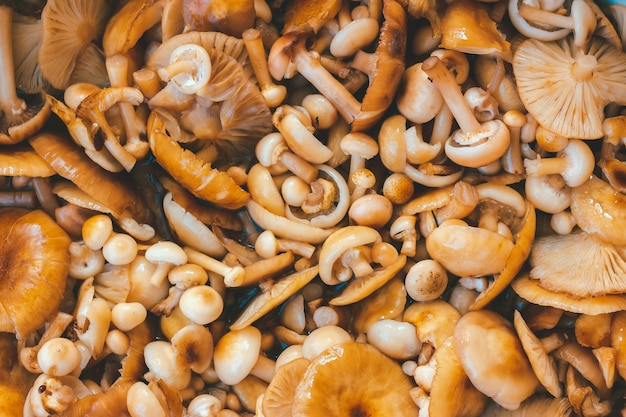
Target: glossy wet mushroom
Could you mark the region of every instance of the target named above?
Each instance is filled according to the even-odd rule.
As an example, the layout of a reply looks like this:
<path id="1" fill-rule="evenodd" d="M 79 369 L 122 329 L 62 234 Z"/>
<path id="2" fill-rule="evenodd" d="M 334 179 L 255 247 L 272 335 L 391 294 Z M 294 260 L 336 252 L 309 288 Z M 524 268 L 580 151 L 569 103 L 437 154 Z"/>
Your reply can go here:
<path id="1" fill-rule="evenodd" d="M 1 211 L 1 223 L 6 235 L 1 253 L 6 257 L 3 268 L 3 285 L 7 290 L 1 304 L 0 331 L 15 333 L 18 339 L 25 339 L 40 327 L 55 314 L 60 306 L 65 289 L 66 280 L 69 269 L 69 246 L 71 241 L 67 234 L 47 215 L 39 210 L 32 211 L 23 209 L 7 208 Z"/>

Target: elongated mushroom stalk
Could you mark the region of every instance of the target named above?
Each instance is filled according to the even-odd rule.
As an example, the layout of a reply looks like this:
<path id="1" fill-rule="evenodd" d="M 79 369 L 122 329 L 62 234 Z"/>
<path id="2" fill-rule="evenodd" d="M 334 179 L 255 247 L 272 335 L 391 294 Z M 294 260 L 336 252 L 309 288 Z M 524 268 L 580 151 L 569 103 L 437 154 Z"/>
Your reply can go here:
<path id="1" fill-rule="evenodd" d="M 486 122 L 482 124 L 478 121 L 452 75 L 438 57 L 432 55 L 422 63 L 422 70 L 426 72 L 442 95 L 460 128 L 446 141 L 445 148 L 446 155 L 454 162 L 460 165 L 475 168 L 485 166 L 499 159 L 508 149 L 510 142 L 510 132 L 504 123 L 497 119 Z"/>
<path id="2" fill-rule="evenodd" d="M 273 81 L 269 72 L 268 65 L 261 33 L 257 28 L 249 28 L 242 33 L 242 37 L 247 51 L 250 58 L 250 62 L 252 66 L 262 94 L 270 108 L 276 107 L 282 103 L 286 96 L 287 92 L 286 87 L 282 85 L 276 85 Z"/>
<path id="3" fill-rule="evenodd" d="M 41 128 L 50 115 L 50 104 L 42 94 L 33 96 L 33 103 L 28 103 L 17 95 L 15 81 L 12 38 L 12 20 L 13 12 L 11 7 L 4 5 L 0 5 L 0 78 L 2 82 L 0 90 L 0 143 L 5 144 L 17 143 Z"/>

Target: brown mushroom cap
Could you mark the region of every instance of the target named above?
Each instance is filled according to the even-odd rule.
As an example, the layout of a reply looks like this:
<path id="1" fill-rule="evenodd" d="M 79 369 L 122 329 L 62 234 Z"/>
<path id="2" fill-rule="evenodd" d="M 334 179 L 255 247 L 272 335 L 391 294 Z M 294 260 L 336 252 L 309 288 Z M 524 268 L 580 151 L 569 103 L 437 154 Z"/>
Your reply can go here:
<path id="1" fill-rule="evenodd" d="M 145 32 L 160 21 L 163 9 L 163 2 L 159 0 L 131 0 L 124 2 L 122 7 L 118 9 L 108 21 L 104 30 L 102 42 L 103 48 L 106 56 L 111 56 L 118 53 L 125 53 L 135 46 Z"/>
<path id="2" fill-rule="evenodd" d="M 595 37 L 580 51 L 573 43 L 573 38 L 569 37 L 559 41 L 543 42 L 532 39 L 525 40 L 516 49 L 513 61 L 513 68 L 520 97 L 529 113 L 545 128 L 562 136 L 583 139 L 596 139 L 603 136 L 602 125 L 604 117 L 604 107 L 611 102 L 626 104 L 626 61 L 624 53 L 612 46 L 601 38 Z"/>
<path id="3" fill-rule="evenodd" d="M 480 2 L 473 0 L 459 0 L 451 3 L 446 9 L 442 19 L 441 30 L 442 34 L 441 47 L 467 53 L 479 55 L 491 55 L 500 57 L 506 61 L 510 61 L 512 57 L 510 43 L 506 41 L 487 11 Z"/>
<path id="4" fill-rule="evenodd" d="M 255 19 L 256 15 L 253 0 L 239 0 L 235 1 L 229 0 L 183 0 L 183 15 L 185 31 L 200 31 L 204 32 L 213 31 L 218 31 L 231 36 L 241 37 L 243 31 L 254 26 Z"/>
<path id="5" fill-rule="evenodd" d="M 73 0 L 52 0 L 47 2 L 42 12 L 42 39 L 38 54 L 38 61 L 42 75 L 56 88 L 65 89 L 69 84 L 77 62 L 84 53 L 86 47 L 102 35 L 106 21 L 109 16 L 110 3 L 102 0 L 86 2 L 81 2 Z M 100 65 L 104 68 L 104 59 L 102 55 Z"/>
<path id="6" fill-rule="evenodd" d="M 65 291 L 66 278 L 69 270 L 69 246 L 72 240 L 50 217 L 40 210 L 31 211 L 14 208 L 0 210 L 0 227 L 3 237 L 0 248 L 3 259 L 0 273 L 3 295 L 0 305 L 0 331 L 15 333 L 19 339 L 25 339 L 52 317 L 58 310 Z"/>
<path id="7" fill-rule="evenodd" d="M 285 10 L 285 21 L 282 32 L 285 33 L 295 30 L 308 29 L 316 33 L 319 29 L 336 16 L 342 6 L 342 1 L 336 0 L 332 0 L 318 1 L 314 3 L 307 0 L 295 0 L 287 3 Z"/>
<path id="8" fill-rule="evenodd" d="M 383 115 L 394 99 L 397 88 L 400 84 L 405 67 L 405 57 L 407 37 L 407 21 L 406 14 L 403 8 L 397 1 L 388 0 L 383 2 L 383 14 L 384 20 L 381 26 L 378 45 L 374 54 L 375 58 L 371 63 L 373 67 L 369 85 L 363 98 L 360 113 L 352 123 L 352 131 L 362 131 L 371 128 Z"/>
<path id="9" fill-rule="evenodd" d="M 408 393 L 413 386 L 398 364 L 369 344 L 357 342 L 345 342 L 330 347 L 314 359 L 308 367 L 301 381 L 296 388 L 291 414 L 295 417 L 307 417 L 340 415 L 355 416 L 416 416 L 419 410 Z"/>
<path id="10" fill-rule="evenodd" d="M 4 147 L 0 148 L 0 175 L 5 176 L 49 177 L 56 173 L 52 167 L 31 148 L 23 144 Z"/>
<path id="11" fill-rule="evenodd" d="M 29 138 L 29 143 L 38 154 L 49 163 L 60 176 L 69 180 L 90 196 L 112 210 L 115 218 L 130 217 L 141 223 L 145 223 L 149 217 L 149 212 L 140 193 L 133 186 L 126 177 L 105 170 L 97 165 L 85 155 L 83 151 L 73 143 L 71 139 L 52 132 L 41 132 Z"/>

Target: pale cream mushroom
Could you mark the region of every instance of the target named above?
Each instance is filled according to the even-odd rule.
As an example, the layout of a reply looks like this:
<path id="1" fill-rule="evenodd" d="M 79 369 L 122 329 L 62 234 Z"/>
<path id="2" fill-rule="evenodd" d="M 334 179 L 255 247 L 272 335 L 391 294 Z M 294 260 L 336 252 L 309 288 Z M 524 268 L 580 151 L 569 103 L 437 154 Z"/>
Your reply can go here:
<path id="1" fill-rule="evenodd" d="M 252 66 L 257 80 L 261 89 L 261 93 L 265 99 L 269 107 L 273 108 L 279 106 L 285 98 L 287 93 L 286 87 L 282 85 L 276 85 L 273 81 L 269 72 L 266 55 L 260 30 L 253 28 L 248 28 L 241 34 Z"/>
<path id="2" fill-rule="evenodd" d="M 150 280 L 153 285 L 158 287 L 167 276 L 168 272 L 177 265 L 181 265 L 187 262 L 187 255 L 181 246 L 172 241 L 160 241 L 151 245 L 146 249 L 145 254 L 146 259 L 156 265 L 156 268 Z"/>
<path id="3" fill-rule="evenodd" d="M 422 344 L 418 337 L 415 327 L 412 323 L 390 319 L 386 319 L 375 322 L 369 329 L 367 335 L 367 341 L 389 357 L 400 360 L 404 360 L 416 357 L 421 348 Z"/>
<path id="4" fill-rule="evenodd" d="M 256 147 L 256 155 L 260 163 L 264 166 L 269 168 L 274 166 L 280 164 L 287 169 L 304 180 L 305 182 L 310 183 L 316 179 L 318 175 L 318 169 L 305 159 L 291 151 L 287 145 L 284 136 L 278 132 L 274 132 L 265 136 L 258 141 Z"/>
<path id="5" fill-rule="evenodd" d="M 539 383 L 511 323 L 495 312 L 484 310 L 469 312 L 462 316 L 454 330 L 454 346 L 462 366 L 474 386 L 506 409 L 517 409 L 523 401 L 534 393 Z M 489 351 L 489 355 L 484 354 Z"/>
<path id="6" fill-rule="evenodd" d="M 458 131 L 454 133 L 446 143 L 445 150 L 446 154 L 451 160 L 459 165 L 476 168 L 490 164 L 503 156 L 510 144 L 510 134 L 505 124 L 497 119 L 482 123 L 478 122 L 472 112 L 459 87 L 450 73 L 438 57 L 432 56 L 423 61 L 422 68 L 441 92 L 446 103 L 460 127 Z"/>
<path id="7" fill-rule="evenodd" d="M 405 285 L 407 289 L 407 293 L 414 301 L 428 301 L 436 299 L 442 295 L 446 289 L 448 284 L 448 276 L 446 270 L 438 261 L 430 259 L 426 259 L 416 262 L 408 271 L 405 278 Z"/>
<path id="8" fill-rule="evenodd" d="M 526 170 L 527 176 L 539 176 L 553 174 L 558 174 L 562 176 L 566 184 L 571 187 L 575 187 L 588 180 L 593 171 L 595 164 L 595 159 L 592 151 L 583 141 L 575 139 L 570 139 L 567 146 L 553 158 L 542 158 L 539 156 L 535 159 L 524 159 L 524 166 Z"/>
<path id="9" fill-rule="evenodd" d="M 389 231 L 390 235 L 394 240 L 398 240 L 402 242 L 402 245 L 400 249 L 400 253 L 409 257 L 415 256 L 416 252 L 417 239 L 419 238 L 419 234 L 416 228 L 417 217 L 413 215 L 401 215 L 394 220 L 390 226 Z"/>

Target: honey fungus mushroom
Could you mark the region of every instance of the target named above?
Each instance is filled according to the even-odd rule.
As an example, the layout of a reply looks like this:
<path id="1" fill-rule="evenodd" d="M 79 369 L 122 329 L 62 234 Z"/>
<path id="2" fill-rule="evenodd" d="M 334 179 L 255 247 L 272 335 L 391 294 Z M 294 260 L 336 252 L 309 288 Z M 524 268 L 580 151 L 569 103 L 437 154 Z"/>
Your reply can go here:
<path id="1" fill-rule="evenodd" d="M 0 221 L 5 238 L 2 242 L 1 251 L 4 258 L 2 270 L 2 285 L 6 290 L 0 304 L 0 331 L 14 333 L 20 339 L 25 339 L 52 317 L 59 309 L 65 290 L 66 279 L 69 269 L 69 246 L 71 241 L 67 234 L 47 215 L 39 210 L 30 211 L 25 209 L 5 208 L 0 211 Z"/>

